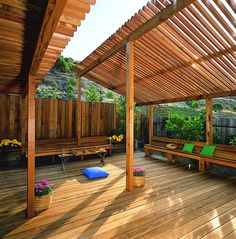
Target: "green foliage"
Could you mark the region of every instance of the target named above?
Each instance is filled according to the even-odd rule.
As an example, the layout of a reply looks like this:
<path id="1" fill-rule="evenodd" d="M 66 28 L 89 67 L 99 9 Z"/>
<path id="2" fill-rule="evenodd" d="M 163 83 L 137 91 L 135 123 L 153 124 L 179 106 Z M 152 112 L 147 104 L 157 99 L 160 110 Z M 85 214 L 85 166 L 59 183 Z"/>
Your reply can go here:
<path id="1" fill-rule="evenodd" d="M 213 109 L 216 113 L 216 111 L 221 111 L 223 108 L 222 104 L 218 103 L 213 103 Z"/>
<path id="2" fill-rule="evenodd" d="M 236 106 L 233 106 L 232 109 L 233 112 L 236 112 Z"/>
<path id="3" fill-rule="evenodd" d="M 89 102 L 102 102 L 103 98 L 99 91 L 96 87 L 97 86 L 95 86 L 91 84 L 89 88 L 85 91 L 84 95 L 86 100 Z"/>
<path id="4" fill-rule="evenodd" d="M 191 101 L 190 107 L 193 109 L 196 109 L 200 107 L 200 102 L 198 100 L 195 100 Z"/>
<path id="5" fill-rule="evenodd" d="M 230 140 L 229 144 L 232 145 L 236 145 L 236 136 L 235 136 Z"/>
<path id="6" fill-rule="evenodd" d="M 173 137 L 179 139 L 190 140 L 195 141 L 199 141 L 203 140 L 204 136 L 204 120 L 202 116 L 202 115 L 191 117 L 186 118 L 180 115 L 174 114 L 169 114 L 167 119 L 165 129 L 170 133 L 171 137 Z"/>
<path id="7" fill-rule="evenodd" d="M 71 98 L 72 97 L 73 97 L 75 93 L 77 86 L 77 79 L 74 77 L 70 77 L 68 83 L 67 88 L 67 92 Z"/>
<path id="8" fill-rule="evenodd" d="M 114 99 L 115 98 L 115 94 L 111 91 L 110 90 L 106 92 L 106 97 L 109 99 Z"/>
<path id="9" fill-rule="evenodd" d="M 37 91 L 37 95 L 41 98 L 53 98 L 57 99 L 59 97 L 59 93 L 57 89 L 53 87 L 49 86 L 48 87 L 44 86 L 40 86 L 42 87 L 38 87 Z"/>
<path id="10" fill-rule="evenodd" d="M 126 135 L 126 98 L 122 96 L 121 96 L 116 99 L 116 106 L 118 118 L 117 128 L 114 131 L 114 133 L 118 134 L 122 134 Z M 138 120 L 137 115 L 137 114 L 141 108 L 134 106 L 134 137 L 137 138 L 140 128 L 140 120 Z"/>
<path id="11" fill-rule="evenodd" d="M 71 58 L 65 58 L 61 55 L 57 60 L 55 65 L 60 71 L 64 73 L 71 72 L 72 72 L 78 63 L 78 62 L 75 61 Z"/>

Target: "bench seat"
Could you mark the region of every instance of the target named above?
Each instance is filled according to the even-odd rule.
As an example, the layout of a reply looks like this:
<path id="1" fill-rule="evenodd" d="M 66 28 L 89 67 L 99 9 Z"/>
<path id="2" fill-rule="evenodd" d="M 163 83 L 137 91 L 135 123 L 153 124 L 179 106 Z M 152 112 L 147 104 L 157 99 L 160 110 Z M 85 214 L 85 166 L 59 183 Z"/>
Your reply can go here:
<path id="1" fill-rule="evenodd" d="M 173 155 L 175 155 L 192 159 L 195 159 L 199 161 L 207 162 L 230 167 L 236 168 L 236 157 L 234 161 L 234 159 L 230 159 L 219 157 L 214 156 L 212 157 L 203 156 L 198 153 L 190 153 L 184 152 L 180 150 L 176 149 L 175 150 L 167 149 L 166 147 L 148 144 L 144 146 L 145 150 L 145 156 L 151 156 L 151 152 L 153 151 L 157 151 L 167 153 L 168 157 L 168 160 L 172 160 L 173 159 Z"/>

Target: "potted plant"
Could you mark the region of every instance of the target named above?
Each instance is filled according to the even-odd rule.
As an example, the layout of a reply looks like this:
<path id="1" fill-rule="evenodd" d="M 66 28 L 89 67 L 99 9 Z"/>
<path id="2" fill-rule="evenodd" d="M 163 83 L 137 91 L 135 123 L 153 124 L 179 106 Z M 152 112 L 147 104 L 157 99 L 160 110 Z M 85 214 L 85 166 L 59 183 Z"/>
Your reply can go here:
<path id="1" fill-rule="evenodd" d="M 125 147 L 124 136 L 123 134 L 115 134 L 113 135 L 108 137 L 107 140 L 108 138 L 109 143 L 112 143 L 113 145 L 113 150 L 116 152 L 121 152 L 125 151 Z"/>
<path id="2" fill-rule="evenodd" d="M 2 139 L 0 143 L 0 158 L 1 156 L 0 162 L 2 166 L 7 166 L 5 165 L 11 166 L 19 164 L 19 160 L 18 162 L 17 159 L 20 159 L 20 154 L 21 142 L 15 139 Z"/>
<path id="3" fill-rule="evenodd" d="M 35 187 L 35 211 L 37 212 L 48 209 L 51 206 L 52 202 L 52 192 L 54 187 L 53 183 L 52 183 L 45 179 L 41 179 L 41 180 L 36 182 Z"/>
<path id="4" fill-rule="evenodd" d="M 145 185 L 145 177 L 146 173 L 144 168 L 140 167 L 134 167 L 133 169 L 134 185 L 136 187 L 141 187 Z"/>

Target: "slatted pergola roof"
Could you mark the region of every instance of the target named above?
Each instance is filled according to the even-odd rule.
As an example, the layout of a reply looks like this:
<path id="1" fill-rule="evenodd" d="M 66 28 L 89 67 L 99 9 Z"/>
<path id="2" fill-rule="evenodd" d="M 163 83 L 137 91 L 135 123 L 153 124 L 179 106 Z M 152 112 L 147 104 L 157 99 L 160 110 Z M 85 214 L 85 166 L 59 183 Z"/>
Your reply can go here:
<path id="1" fill-rule="evenodd" d="M 84 76 L 120 94 L 125 95 L 126 87 L 126 55 L 125 44 L 130 40 L 135 40 L 134 57 L 134 87 L 135 101 L 140 104 L 146 104 L 163 103 L 212 97 L 236 95 L 236 2 L 224 0 L 220 1 L 216 0 L 179 1 L 159 0 L 152 0 L 129 20 L 108 39 L 84 60 L 77 68 L 77 72 L 78 76 Z M 151 25 L 156 27 L 151 29 Z"/>
<path id="2" fill-rule="evenodd" d="M 25 94 L 27 89 L 28 76 L 32 75 L 36 77 L 36 86 L 39 85 L 56 61 L 58 57 L 64 49 L 85 16 L 90 10 L 90 5 L 95 4 L 95 0 L 62 0 L 58 1 L 50 0 L 42 0 L 38 1 L 26 0 L 22 1 L 10 0 L 0 0 L 0 84 L 0 92 L 5 94 L 10 93 L 21 94 Z"/>

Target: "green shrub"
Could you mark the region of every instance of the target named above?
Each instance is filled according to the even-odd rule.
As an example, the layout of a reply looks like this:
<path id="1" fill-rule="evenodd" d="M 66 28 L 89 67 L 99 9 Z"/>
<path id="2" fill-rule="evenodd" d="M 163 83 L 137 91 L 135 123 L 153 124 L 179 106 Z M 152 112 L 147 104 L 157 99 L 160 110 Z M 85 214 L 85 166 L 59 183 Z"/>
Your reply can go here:
<path id="1" fill-rule="evenodd" d="M 165 128 L 170 135 L 175 138 L 179 139 L 195 141 L 200 141 L 204 139 L 204 120 L 202 116 L 202 115 L 191 117 L 186 118 L 180 115 L 173 114 L 169 114 L 166 123 Z"/>
<path id="2" fill-rule="evenodd" d="M 106 97 L 109 99 L 114 99 L 115 98 L 115 94 L 111 91 L 110 90 L 106 92 Z"/>
<path id="3" fill-rule="evenodd" d="M 118 119 L 117 124 L 117 128 L 112 132 L 115 134 L 121 134 L 126 135 L 126 98 L 122 96 L 121 96 L 116 99 L 116 107 Z M 139 112 L 141 108 L 139 108 L 134 105 L 134 137 L 137 138 L 140 130 L 140 121 L 137 117 L 137 112 Z"/>
<path id="4" fill-rule="evenodd" d="M 103 98 L 101 94 L 97 88 L 95 88 L 97 87 L 91 84 L 89 88 L 86 90 L 84 94 L 86 101 L 91 102 L 102 102 Z"/>
<path id="5" fill-rule="evenodd" d="M 42 87 L 38 87 L 37 91 L 37 95 L 41 98 L 56 98 L 56 100 L 59 96 L 59 92 L 56 88 L 49 86 L 50 87 L 40 86 Z"/>
<path id="6" fill-rule="evenodd" d="M 221 111 L 223 108 L 222 104 L 218 103 L 213 103 L 213 109 L 216 113 L 216 111 Z"/>
<path id="7" fill-rule="evenodd" d="M 193 109 L 195 109 L 199 108 L 200 104 L 200 102 L 196 100 L 192 100 L 194 101 L 191 101 L 191 105 L 189 106 Z"/>
<path id="8" fill-rule="evenodd" d="M 67 92 L 71 98 L 72 97 L 73 97 L 76 91 L 77 87 L 77 79 L 74 77 L 70 77 L 67 85 Z"/>
<path id="9" fill-rule="evenodd" d="M 235 136 L 230 140 L 229 144 L 232 145 L 236 145 L 236 136 Z"/>

